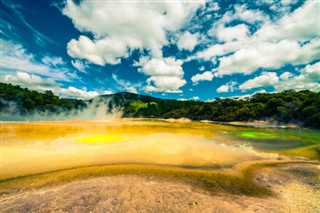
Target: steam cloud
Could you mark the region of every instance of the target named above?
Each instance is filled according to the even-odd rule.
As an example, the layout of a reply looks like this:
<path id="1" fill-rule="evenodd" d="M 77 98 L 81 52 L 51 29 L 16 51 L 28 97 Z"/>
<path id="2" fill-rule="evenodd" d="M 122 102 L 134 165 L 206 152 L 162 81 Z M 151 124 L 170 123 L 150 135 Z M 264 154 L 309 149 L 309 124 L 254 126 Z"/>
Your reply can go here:
<path id="1" fill-rule="evenodd" d="M 75 120 L 110 120 L 117 119 L 121 118 L 123 114 L 122 112 L 122 108 L 118 107 L 112 106 L 110 99 L 103 99 L 105 100 L 98 99 L 94 99 L 90 102 L 87 102 L 87 106 L 81 109 L 73 109 L 71 110 L 60 108 L 55 112 L 45 111 L 37 111 L 30 113 L 23 113 L 20 111 L 16 102 L 9 102 L 4 100 L 0 100 L 0 102 L 3 107 L 1 111 L 0 121 L 52 121 Z"/>

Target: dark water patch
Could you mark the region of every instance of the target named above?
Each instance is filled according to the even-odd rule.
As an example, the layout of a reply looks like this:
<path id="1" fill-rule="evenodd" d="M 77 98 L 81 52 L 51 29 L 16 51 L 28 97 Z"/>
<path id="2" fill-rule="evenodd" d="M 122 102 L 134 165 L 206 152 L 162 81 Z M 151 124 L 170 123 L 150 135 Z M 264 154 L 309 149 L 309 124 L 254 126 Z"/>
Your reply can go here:
<path id="1" fill-rule="evenodd" d="M 287 140 L 279 139 L 247 139 L 246 141 L 253 147 L 256 149 L 260 150 L 273 151 L 289 149 L 297 148 L 302 146 L 304 144 L 298 141 Z"/>

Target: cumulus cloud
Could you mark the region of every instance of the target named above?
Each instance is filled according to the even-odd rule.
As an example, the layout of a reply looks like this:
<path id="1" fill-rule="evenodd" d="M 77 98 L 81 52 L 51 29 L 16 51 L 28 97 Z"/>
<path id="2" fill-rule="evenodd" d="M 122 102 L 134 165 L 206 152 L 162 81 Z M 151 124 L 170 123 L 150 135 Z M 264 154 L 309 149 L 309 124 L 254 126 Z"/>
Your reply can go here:
<path id="1" fill-rule="evenodd" d="M 231 22 L 235 21 L 239 22 L 240 21 L 244 22 L 248 24 L 259 24 L 269 22 L 270 20 L 269 16 L 263 13 L 262 11 L 258 10 L 252 10 L 247 8 L 246 5 L 236 5 L 234 8 L 234 13 L 230 10 L 225 13 L 224 14 L 220 19 L 215 22 L 212 28 L 208 31 L 208 35 L 211 36 L 215 36 L 217 29 L 218 29 L 222 30 L 226 25 L 230 25 Z"/>
<path id="2" fill-rule="evenodd" d="M 220 41 L 225 43 L 214 44 L 202 51 L 197 53 L 194 58 L 209 60 L 218 57 L 219 63 L 215 76 L 231 75 L 235 73 L 251 74 L 260 68 L 271 69 L 277 69 L 282 67 L 286 64 L 298 65 L 307 64 L 320 57 L 320 52 L 319 48 L 320 44 L 319 34 L 320 24 L 314 17 L 318 16 L 319 10 L 318 3 L 313 1 L 306 1 L 303 6 L 297 9 L 291 13 L 284 16 L 275 22 L 271 21 L 262 14 L 256 13 L 249 10 L 244 11 L 242 6 L 237 8 L 235 13 L 228 12 L 217 22 L 209 33 L 209 35 L 214 36 Z M 224 25 L 238 18 L 251 22 L 260 20 L 263 23 L 257 31 L 250 36 L 247 26 L 242 24 L 231 27 L 227 27 Z M 243 13 L 238 12 L 243 11 Z"/>
<path id="3" fill-rule="evenodd" d="M 143 64 L 145 65 L 141 68 L 139 68 L 139 72 L 143 73 L 146 75 L 151 76 L 147 80 L 147 85 L 145 88 L 146 91 L 151 92 L 159 92 L 178 93 L 183 92 L 179 89 L 187 83 L 183 78 L 184 73 L 181 65 L 184 63 L 180 60 L 175 60 L 174 58 L 154 59 L 154 58 Z"/>
<path id="4" fill-rule="evenodd" d="M 139 71 L 142 72 L 147 75 L 152 76 L 173 76 L 182 77 L 183 75 L 183 70 L 181 66 L 182 65 L 182 61 L 180 60 L 176 60 L 173 58 L 166 58 L 164 59 L 152 59 L 147 62 Z"/>
<path id="5" fill-rule="evenodd" d="M 73 98 L 87 99 L 91 99 L 99 95 L 101 95 L 96 91 L 88 91 L 84 89 L 80 89 L 70 86 L 69 87 L 65 89 L 66 88 L 61 88 L 58 90 L 58 94 L 59 94 L 66 97 Z"/>
<path id="6" fill-rule="evenodd" d="M 282 40 L 278 43 L 266 42 L 257 43 L 255 46 L 251 46 L 245 47 L 235 52 L 233 55 L 220 58 L 220 65 L 218 69 L 217 75 L 221 76 L 226 75 L 230 75 L 236 73 L 250 74 L 254 72 L 260 68 L 268 68 L 275 69 L 280 68 L 286 64 L 290 63 L 294 65 L 304 64 L 309 62 L 315 59 L 320 57 L 320 52 L 318 48 L 320 44 L 320 39 L 315 39 L 302 46 L 298 42 L 294 41 L 286 40 Z"/>
<path id="7" fill-rule="evenodd" d="M 134 1 L 118 2 L 110 1 L 98 2 L 82 1 L 77 5 L 71 0 L 67 0 L 63 9 L 62 13 L 70 18 L 75 26 L 79 31 L 92 33 L 94 38 L 91 39 L 83 35 L 77 40 L 73 39 L 69 42 L 67 47 L 68 53 L 71 57 L 88 60 L 92 63 L 100 65 L 108 64 L 115 64 L 119 63 L 119 58 L 128 56 L 129 51 L 135 49 L 145 50 L 150 50 L 152 57 L 158 58 L 162 58 L 162 47 L 168 44 L 167 33 L 174 32 L 178 30 L 188 21 L 192 18 L 196 10 L 204 3 L 200 1 L 194 2 L 172 2 L 168 1 L 158 2 L 146 1 L 140 2 Z"/>
<path id="8" fill-rule="evenodd" d="M 285 81 L 288 80 L 292 75 L 293 77 L 293 74 L 289 72 L 284 72 L 284 73 L 280 75 L 280 79 Z"/>
<path id="9" fill-rule="evenodd" d="M 293 89 L 298 91 L 301 90 L 310 90 L 316 92 L 320 92 L 320 62 L 314 63 L 316 64 L 306 66 L 300 70 L 298 75 L 295 75 L 291 73 L 287 74 L 285 74 L 289 72 L 286 72 L 280 76 L 281 80 L 276 84 L 274 86 L 275 90 L 280 92 L 284 90 L 286 90 Z"/>
<path id="10" fill-rule="evenodd" d="M 19 71 L 14 74 L 9 74 L 2 76 L 1 81 L 5 83 L 9 83 L 17 85 L 21 85 L 19 86 L 24 87 L 34 90 L 43 91 L 48 90 L 59 87 L 60 85 L 50 78 L 42 78 L 39 76 L 33 74 L 29 74 L 25 72 L 24 72 Z"/>
<path id="11" fill-rule="evenodd" d="M 320 91 L 320 62 L 316 63 L 311 65 L 308 65 L 298 71 L 299 73 L 295 75 L 289 72 L 285 72 L 279 76 L 274 72 L 263 72 L 260 76 L 250 79 L 239 86 L 239 90 L 240 89 L 244 91 L 248 90 L 267 86 L 271 86 L 278 92 L 285 90 L 293 89 L 298 91 L 301 90 L 309 90 L 313 91 L 318 92 Z"/>
<path id="12" fill-rule="evenodd" d="M 196 84 L 197 83 L 200 81 L 212 81 L 213 77 L 214 77 L 212 72 L 210 71 L 205 71 L 205 72 L 192 76 L 191 81 Z"/>
<path id="13" fill-rule="evenodd" d="M 297 9 L 292 13 L 284 16 L 279 20 L 275 23 L 267 23 L 257 32 L 257 36 L 261 37 L 262 39 L 267 40 L 265 39 L 271 40 L 288 39 L 296 41 L 304 41 L 309 40 L 315 38 L 319 36 L 319 32 L 320 24 L 318 20 L 314 17 L 318 17 L 319 11 L 319 3 L 315 1 L 306 1 L 303 6 Z"/>
<path id="14" fill-rule="evenodd" d="M 82 36 L 77 40 L 73 39 L 68 43 L 67 48 L 67 52 L 71 57 L 81 59 L 85 59 L 93 63 L 98 65 L 113 64 L 118 64 L 120 61 L 120 57 L 127 57 L 127 48 L 120 40 L 107 38 L 96 40 L 92 40 L 86 36 Z"/>
<path id="15" fill-rule="evenodd" d="M 199 35 L 200 37 L 199 33 L 196 33 L 192 34 L 189 32 L 185 32 L 185 33 L 181 35 L 177 43 L 178 48 L 181 50 L 185 50 L 192 51 L 198 43 Z"/>
<path id="16" fill-rule="evenodd" d="M 146 91 L 151 92 L 159 92 L 176 93 L 180 93 L 183 91 L 178 89 L 186 84 L 186 82 L 185 80 L 175 76 L 153 76 L 147 79 L 147 84 L 148 84 L 145 88 Z"/>
<path id="17" fill-rule="evenodd" d="M 235 86 L 237 83 L 233 81 L 231 81 L 224 85 L 221 85 L 219 88 L 218 87 L 216 91 L 219 93 L 229 92 L 233 92 L 235 90 Z"/>
<path id="18" fill-rule="evenodd" d="M 247 25 L 243 24 L 240 24 L 235 26 L 229 27 L 225 27 L 218 29 L 216 34 L 217 38 L 221 41 L 229 42 L 237 40 L 242 40 L 247 39 L 247 35 L 249 34 L 249 30 Z"/>
<path id="19" fill-rule="evenodd" d="M 229 91 L 229 89 L 228 85 L 222 85 L 216 90 L 218 93 L 227 92 Z"/>
<path id="20" fill-rule="evenodd" d="M 271 86 L 277 83 L 278 83 L 279 79 L 276 73 L 274 72 L 263 72 L 260 76 L 256 77 L 245 82 L 239 86 L 239 90 L 240 89 L 244 91 L 249 90 L 255 88 L 263 87 L 267 86 Z"/>

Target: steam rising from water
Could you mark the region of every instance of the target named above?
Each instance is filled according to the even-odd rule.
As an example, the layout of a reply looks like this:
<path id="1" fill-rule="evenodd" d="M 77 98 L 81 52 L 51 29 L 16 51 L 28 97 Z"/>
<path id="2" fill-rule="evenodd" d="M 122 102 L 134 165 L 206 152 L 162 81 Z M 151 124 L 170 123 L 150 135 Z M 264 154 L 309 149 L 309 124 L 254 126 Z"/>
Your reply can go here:
<path id="1" fill-rule="evenodd" d="M 2 100 L 0 101 L 6 106 L 1 115 L 1 120 L 6 121 L 48 121 L 53 120 L 51 121 L 68 120 L 109 120 L 118 119 L 122 117 L 123 113 L 121 107 L 110 107 L 110 99 L 99 100 L 101 99 L 94 99 L 90 102 L 88 102 L 86 107 L 82 109 L 76 109 L 70 110 L 59 108 L 58 112 L 42 111 L 37 111 L 32 113 L 26 114 L 21 113 L 18 108 L 16 102 L 6 102 Z"/>

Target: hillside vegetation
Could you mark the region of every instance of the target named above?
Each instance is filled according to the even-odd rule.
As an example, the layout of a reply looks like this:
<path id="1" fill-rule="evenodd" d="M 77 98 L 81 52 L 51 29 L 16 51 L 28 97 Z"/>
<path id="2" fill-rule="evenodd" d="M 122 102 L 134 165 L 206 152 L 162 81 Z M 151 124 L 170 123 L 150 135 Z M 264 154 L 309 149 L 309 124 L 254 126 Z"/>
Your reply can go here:
<path id="1" fill-rule="evenodd" d="M 305 127 L 311 127 L 320 128 L 320 94 L 306 90 L 297 92 L 292 90 L 284 91 L 280 93 L 257 93 L 245 99 L 225 98 L 219 98 L 211 102 L 169 100 L 143 95 L 134 94 L 125 92 L 109 95 L 103 95 L 88 101 L 61 98 L 48 91 L 41 93 L 9 84 L 0 83 L 0 109 L 2 113 L 7 112 L 25 114 L 31 113 L 37 111 L 46 111 L 55 112 L 73 110 L 82 110 L 91 103 L 97 103 L 108 104 L 109 112 L 114 108 L 118 108 L 122 109 L 124 117 L 164 118 L 188 118 L 192 120 L 206 120 L 226 122 L 235 121 L 268 120 L 272 120 L 281 123 L 295 123 Z M 11 110 L 14 104 L 16 110 Z"/>

